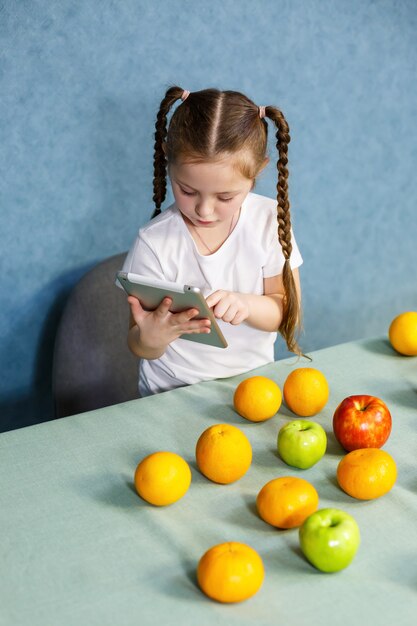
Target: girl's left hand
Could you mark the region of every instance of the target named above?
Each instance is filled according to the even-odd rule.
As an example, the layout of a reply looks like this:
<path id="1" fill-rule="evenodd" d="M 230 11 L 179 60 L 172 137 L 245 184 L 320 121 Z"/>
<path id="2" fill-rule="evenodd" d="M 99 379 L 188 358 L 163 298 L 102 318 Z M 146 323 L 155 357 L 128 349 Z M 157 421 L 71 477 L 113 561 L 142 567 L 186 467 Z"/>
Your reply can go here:
<path id="1" fill-rule="evenodd" d="M 209 307 L 213 309 L 213 313 L 216 318 L 235 325 L 242 323 L 249 315 L 249 308 L 241 293 L 222 290 L 217 290 L 208 296 L 206 300 Z"/>

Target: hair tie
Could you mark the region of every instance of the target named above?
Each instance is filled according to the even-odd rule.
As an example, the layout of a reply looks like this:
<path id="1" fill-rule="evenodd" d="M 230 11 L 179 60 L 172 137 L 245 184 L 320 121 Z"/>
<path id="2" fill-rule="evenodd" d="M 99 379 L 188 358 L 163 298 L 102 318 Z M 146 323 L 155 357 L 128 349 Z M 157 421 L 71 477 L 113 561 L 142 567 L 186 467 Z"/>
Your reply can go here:
<path id="1" fill-rule="evenodd" d="M 259 116 L 262 120 L 264 118 L 266 113 L 265 112 L 266 106 L 259 106 Z"/>
<path id="2" fill-rule="evenodd" d="M 184 90 L 181 96 L 181 100 L 184 102 L 190 94 L 190 91 Z"/>

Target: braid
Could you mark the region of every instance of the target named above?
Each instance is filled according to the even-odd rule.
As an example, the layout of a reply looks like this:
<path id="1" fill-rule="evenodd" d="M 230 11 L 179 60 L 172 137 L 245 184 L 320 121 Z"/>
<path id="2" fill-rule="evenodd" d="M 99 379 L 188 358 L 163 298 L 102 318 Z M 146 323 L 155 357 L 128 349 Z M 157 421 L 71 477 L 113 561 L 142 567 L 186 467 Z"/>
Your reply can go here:
<path id="1" fill-rule="evenodd" d="M 167 134 L 167 117 L 172 105 L 180 98 L 184 90 L 179 87 L 170 87 L 167 91 L 160 105 L 155 126 L 154 161 L 154 170 L 153 189 L 154 191 L 153 200 L 155 204 L 155 210 L 152 217 L 155 217 L 160 214 L 163 201 L 165 200 L 167 187 L 166 181 L 167 171 L 167 159 L 163 147 Z"/>
<path id="2" fill-rule="evenodd" d="M 277 192 L 277 208 L 278 238 L 284 255 L 283 282 L 284 289 L 283 310 L 283 316 L 279 330 L 286 342 L 288 349 L 298 355 L 302 354 L 296 339 L 296 331 L 300 324 L 301 311 L 294 279 L 290 263 L 290 258 L 292 250 L 290 205 L 288 195 L 288 157 L 288 145 L 290 141 L 289 127 L 282 112 L 273 107 L 266 107 L 266 116 L 274 121 L 277 128 L 276 137 L 276 145 L 279 156 L 277 164 L 278 175 Z"/>

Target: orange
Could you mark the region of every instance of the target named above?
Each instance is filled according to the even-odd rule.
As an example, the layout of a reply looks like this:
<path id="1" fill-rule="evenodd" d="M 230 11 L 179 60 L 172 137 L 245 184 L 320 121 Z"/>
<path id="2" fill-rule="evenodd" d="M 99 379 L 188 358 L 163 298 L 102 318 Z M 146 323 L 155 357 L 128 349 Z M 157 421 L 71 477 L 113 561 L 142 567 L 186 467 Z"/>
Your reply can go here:
<path id="1" fill-rule="evenodd" d="M 396 317 L 391 323 L 389 329 L 389 339 L 394 349 L 401 354 L 408 356 L 417 356 L 417 312 L 404 312 Z"/>
<path id="2" fill-rule="evenodd" d="M 396 463 L 392 457 L 385 451 L 378 448 L 367 448 L 365 449 L 357 449 L 347 454 L 340 462 L 337 469 L 337 479 L 340 486 L 347 494 L 355 498 L 363 500 L 375 499 L 387 493 L 392 488 L 396 481 L 397 473 Z"/>
<path id="3" fill-rule="evenodd" d="M 158 506 L 162 506 L 171 504 L 181 498 L 187 491 L 191 482 L 191 470 L 185 460 L 180 456 L 171 452 L 161 451 L 149 455 L 142 460 L 138 465 L 135 472 L 134 481 L 137 492 L 143 499 L 152 504 Z"/>
<path id="4" fill-rule="evenodd" d="M 251 421 L 256 422 L 264 421 L 274 416 L 280 408 L 282 397 L 281 391 L 277 384 L 272 380 L 263 376 L 255 376 L 243 380 L 237 387 L 234 394 L 234 408 L 241 416 Z"/>
<path id="5" fill-rule="evenodd" d="M 211 598 L 223 603 L 239 602 L 247 599 L 255 594 L 260 588 L 264 579 L 264 567 L 260 556 L 255 550 L 246 544 L 235 542 L 229 542 L 212 546 L 201 558 L 198 564 L 197 573 L 198 584 L 204 593 Z"/>
<path id="6" fill-rule="evenodd" d="M 266 522 L 279 528 L 286 529 L 297 527 L 301 525 L 308 516 L 316 511 L 318 507 L 319 498 L 316 490 L 312 484 L 302 478 L 287 476 L 274 479 L 265 484 L 258 494 L 256 503 L 259 515 Z"/>
<path id="7" fill-rule="evenodd" d="M 322 372 L 314 368 L 305 367 L 293 370 L 288 376 L 284 384 L 283 391 L 285 402 L 289 409 L 297 415 L 304 417 L 312 416 L 320 412 L 327 403 L 329 395 L 329 387 L 326 379 Z"/>
<path id="8" fill-rule="evenodd" d="M 223 484 L 234 482 L 243 476 L 249 468 L 252 460 L 252 450 L 250 442 L 242 431 L 238 428 L 232 425 L 226 424 L 217 424 L 210 427 L 203 432 L 199 438 L 196 447 L 196 459 L 199 470 L 208 478 L 215 482 Z"/>

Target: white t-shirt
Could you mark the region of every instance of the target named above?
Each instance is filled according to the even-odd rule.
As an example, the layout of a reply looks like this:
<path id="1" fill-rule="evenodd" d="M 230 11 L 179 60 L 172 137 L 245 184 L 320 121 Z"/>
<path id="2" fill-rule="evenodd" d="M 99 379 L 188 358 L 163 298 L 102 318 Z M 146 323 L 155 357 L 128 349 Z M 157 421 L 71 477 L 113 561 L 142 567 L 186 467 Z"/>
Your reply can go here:
<path id="1" fill-rule="evenodd" d="M 215 253 L 205 256 L 200 253 L 175 203 L 140 229 L 136 239 L 125 260 L 123 271 L 135 273 L 199 287 L 205 297 L 218 289 L 263 295 L 263 279 L 281 274 L 285 260 L 277 236 L 276 200 L 249 192 L 242 205 L 239 220 L 229 237 Z M 139 369 L 139 393 L 144 396 L 205 380 L 233 376 L 274 361 L 274 343 L 278 333 L 255 329 L 245 322 L 235 326 L 218 319 L 218 323 L 229 346 L 224 349 L 193 342 L 179 338 L 171 343 L 160 358 L 153 360 L 141 359 Z M 291 268 L 296 268 L 302 264 L 302 257 L 292 234 Z"/>

